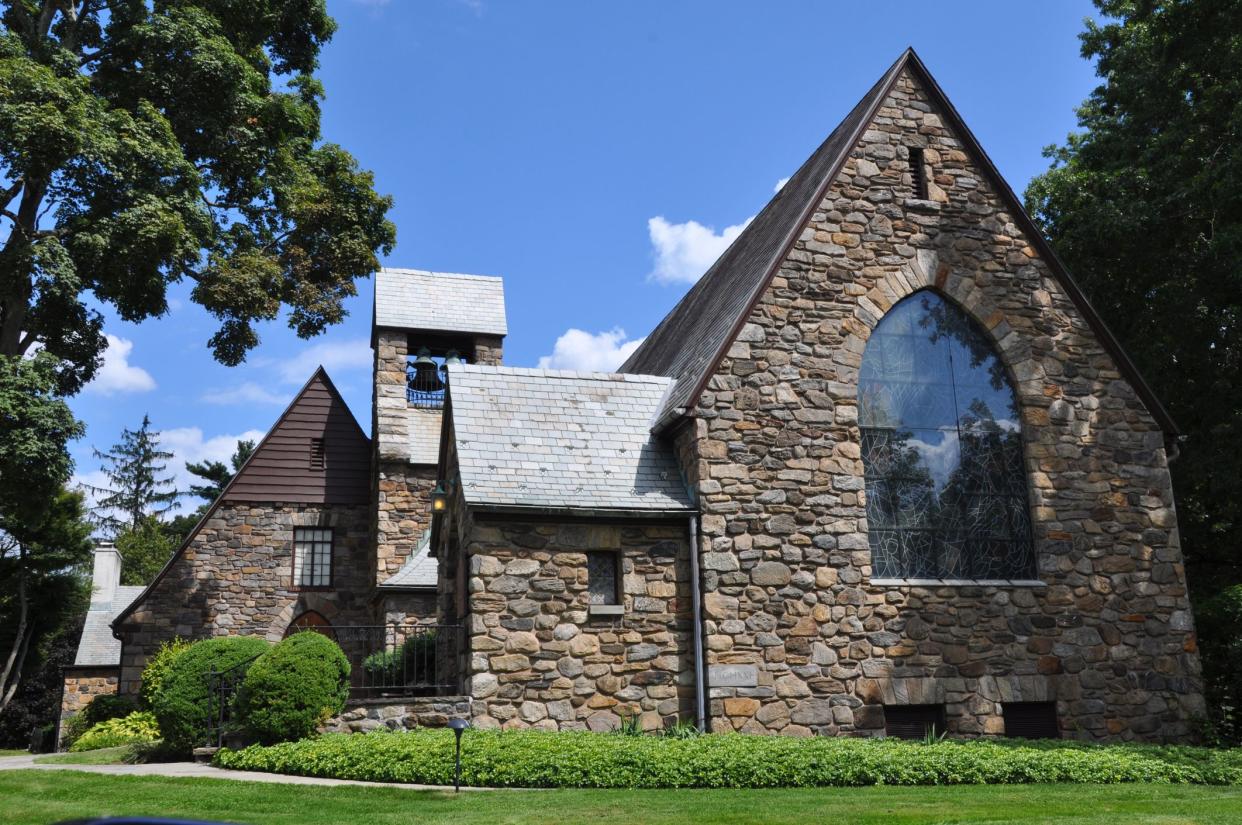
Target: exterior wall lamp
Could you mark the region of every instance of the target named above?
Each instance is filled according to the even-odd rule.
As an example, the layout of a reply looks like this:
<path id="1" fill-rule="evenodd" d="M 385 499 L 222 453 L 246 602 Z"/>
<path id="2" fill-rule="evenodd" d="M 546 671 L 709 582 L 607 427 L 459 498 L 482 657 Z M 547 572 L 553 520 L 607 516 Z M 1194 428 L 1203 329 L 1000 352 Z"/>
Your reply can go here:
<path id="1" fill-rule="evenodd" d="M 436 486 L 430 496 L 432 514 L 444 512 L 447 508 L 449 495 L 443 480 L 438 480 Z"/>

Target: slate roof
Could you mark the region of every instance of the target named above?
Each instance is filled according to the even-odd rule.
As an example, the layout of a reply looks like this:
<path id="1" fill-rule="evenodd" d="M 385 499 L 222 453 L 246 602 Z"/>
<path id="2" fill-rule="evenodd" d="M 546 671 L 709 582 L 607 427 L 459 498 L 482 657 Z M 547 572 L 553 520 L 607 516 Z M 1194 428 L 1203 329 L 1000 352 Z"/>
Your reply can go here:
<path id="1" fill-rule="evenodd" d="M 375 326 L 457 333 L 507 335 L 503 282 L 499 277 L 385 268 L 376 273 L 374 319 Z"/>
<path id="2" fill-rule="evenodd" d="M 675 382 L 655 421 L 657 430 L 667 426 L 697 401 L 707 382 L 800 233 L 901 73 L 908 70 L 918 79 L 968 151 L 976 159 L 1014 219 L 1040 253 L 1047 265 L 1166 433 L 1177 434 L 1176 425 L 1059 259 L 913 49 L 907 49 L 860 101 L 629 358 L 618 371 L 671 377 Z"/>
<path id="3" fill-rule="evenodd" d="M 121 661 L 121 641 L 114 637 L 110 626 L 112 621 L 144 591 L 144 586 L 119 586 L 111 602 L 91 601 L 74 662 L 74 666 L 119 666 Z"/>
<path id="4" fill-rule="evenodd" d="M 424 533 L 416 550 L 397 572 L 381 583 L 380 588 L 407 589 L 436 588 L 438 581 L 438 561 L 430 555 L 430 529 Z"/>
<path id="5" fill-rule="evenodd" d="M 410 408 L 407 413 L 409 454 L 408 461 L 417 464 L 429 464 L 433 465 L 438 463 L 442 418 L 442 411 L 414 408 Z"/>
<path id="6" fill-rule="evenodd" d="M 673 381 L 663 377 L 463 365 L 449 367 L 448 411 L 451 416 L 463 495 L 468 504 L 487 507 L 598 511 L 686 511 L 692 508 L 670 446 L 651 433 L 652 421 Z"/>

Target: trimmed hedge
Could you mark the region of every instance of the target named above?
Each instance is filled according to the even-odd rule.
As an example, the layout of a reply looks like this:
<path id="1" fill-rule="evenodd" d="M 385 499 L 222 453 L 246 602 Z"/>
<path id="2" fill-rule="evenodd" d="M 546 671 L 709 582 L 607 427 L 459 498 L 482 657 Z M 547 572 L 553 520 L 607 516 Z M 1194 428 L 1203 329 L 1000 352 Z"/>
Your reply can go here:
<path id="1" fill-rule="evenodd" d="M 494 787 L 703 788 L 823 787 L 827 786 L 1049 783 L 1163 783 L 1242 784 L 1242 750 L 1120 745 L 1098 746 L 1067 742 L 948 741 L 927 744 L 890 739 L 810 738 L 724 734 L 684 738 L 520 731 L 467 731 L 462 739 L 463 784 Z M 452 784 L 454 737 L 449 730 L 418 729 L 399 733 L 331 734 L 310 740 L 217 753 L 215 763 L 226 768 L 356 780 L 436 784 Z"/>
<path id="2" fill-rule="evenodd" d="M 70 748 L 70 752 L 79 752 L 132 744 L 139 744 L 157 741 L 160 737 L 160 731 L 154 715 L 148 712 L 138 711 L 121 718 L 108 719 L 91 727 L 76 740 Z"/>
<path id="3" fill-rule="evenodd" d="M 155 693 L 153 709 L 166 746 L 170 752 L 185 755 L 205 742 L 209 727 L 209 671 L 223 671 L 262 654 L 270 649 L 270 644 L 262 638 L 251 636 L 232 636 L 212 638 L 196 642 L 174 658 L 159 690 Z"/>
<path id="4" fill-rule="evenodd" d="M 318 727 L 342 710 L 348 695 L 350 664 L 340 648 L 333 640 L 313 631 L 304 631 L 288 637 L 262 656 L 247 672 L 238 695 L 236 708 L 243 728 L 258 741 L 266 744 L 300 739 L 315 734 Z"/>

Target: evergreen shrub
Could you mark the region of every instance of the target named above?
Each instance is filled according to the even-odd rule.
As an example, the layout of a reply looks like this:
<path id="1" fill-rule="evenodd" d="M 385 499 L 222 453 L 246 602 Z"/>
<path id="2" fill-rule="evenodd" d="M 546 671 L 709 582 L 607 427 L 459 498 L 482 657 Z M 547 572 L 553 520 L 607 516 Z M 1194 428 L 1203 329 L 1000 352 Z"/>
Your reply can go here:
<path id="1" fill-rule="evenodd" d="M 264 654 L 247 672 L 239 693 L 236 708 L 241 725 L 247 734 L 262 743 L 290 741 L 314 735 L 318 727 L 342 710 L 348 694 L 350 664 L 340 648 L 334 641 L 316 632 L 304 631 L 288 637 Z"/>
<path id="2" fill-rule="evenodd" d="M 212 638 L 196 642 L 173 659 L 159 689 L 153 697 L 153 710 L 166 747 L 173 753 L 187 755 L 196 747 L 205 744 L 210 726 L 213 703 L 218 700 L 209 692 L 209 675 L 211 671 L 222 672 L 234 667 L 248 667 L 247 663 L 269 650 L 271 645 L 262 638 L 251 636 L 229 636 Z"/>

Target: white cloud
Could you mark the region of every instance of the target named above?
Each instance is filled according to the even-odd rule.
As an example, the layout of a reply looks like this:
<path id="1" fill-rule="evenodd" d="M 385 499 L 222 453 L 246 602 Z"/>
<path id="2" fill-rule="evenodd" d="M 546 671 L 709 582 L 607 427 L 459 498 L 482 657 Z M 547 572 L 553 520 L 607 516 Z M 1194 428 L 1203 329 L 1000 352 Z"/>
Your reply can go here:
<path id="1" fill-rule="evenodd" d="M 695 283 L 754 219 L 753 215 L 738 224 L 726 227 L 718 233 L 711 227 L 692 220 L 681 223 L 670 223 L 662 215 L 648 219 L 648 230 L 656 264 L 647 278 L 665 285 L 679 283 Z M 773 192 L 779 192 L 790 178 L 786 177 L 776 181 Z"/>
<path id="2" fill-rule="evenodd" d="M 338 372 L 344 373 L 353 370 L 359 370 L 369 378 L 373 359 L 369 341 L 365 338 L 356 338 L 337 341 L 324 341 L 302 350 L 290 358 L 277 362 L 278 370 L 281 379 L 287 384 L 301 384 L 308 380 L 318 366 L 323 366 L 329 373 Z"/>
<path id="3" fill-rule="evenodd" d="M 660 215 L 648 220 L 648 229 L 656 264 L 648 278 L 662 284 L 681 283 L 694 283 L 708 269 L 750 222 L 750 218 L 740 224 L 726 227 L 718 233 L 709 227 L 692 220 L 681 223 L 670 223 Z"/>
<path id="4" fill-rule="evenodd" d="M 219 405 L 248 404 L 269 404 L 273 405 L 286 404 L 292 399 L 291 394 L 274 392 L 253 381 L 248 381 L 235 386 L 210 390 L 202 395 L 202 400 L 207 403 Z"/>
<path id="5" fill-rule="evenodd" d="M 551 355 L 540 357 L 539 368 L 585 371 L 613 372 L 638 348 L 643 339 L 627 341 L 625 330 L 618 328 L 593 334 L 572 327 L 558 338 Z"/>
<path id="6" fill-rule="evenodd" d="M 104 353 L 103 362 L 92 381 L 86 386 L 85 391 L 106 395 L 112 395 L 125 393 L 148 392 L 156 387 L 156 382 L 147 371 L 128 362 L 134 346 L 132 341 L 108 334 L 106 338 L 108 345 Z"/>

